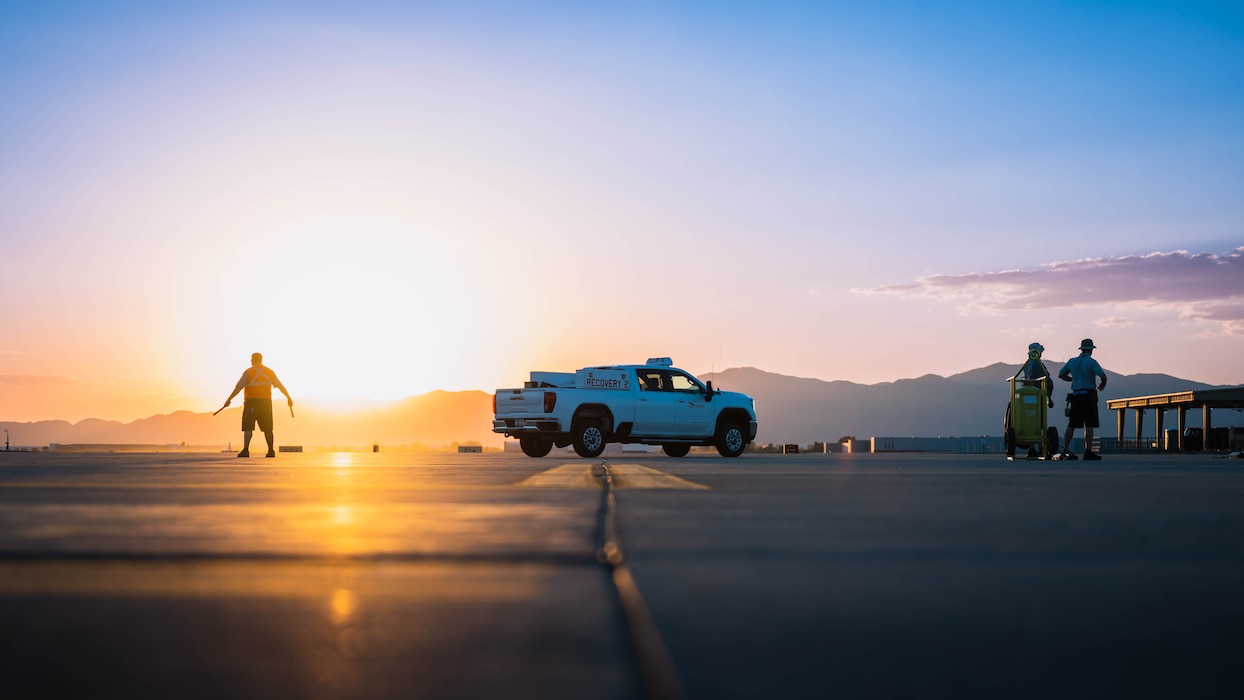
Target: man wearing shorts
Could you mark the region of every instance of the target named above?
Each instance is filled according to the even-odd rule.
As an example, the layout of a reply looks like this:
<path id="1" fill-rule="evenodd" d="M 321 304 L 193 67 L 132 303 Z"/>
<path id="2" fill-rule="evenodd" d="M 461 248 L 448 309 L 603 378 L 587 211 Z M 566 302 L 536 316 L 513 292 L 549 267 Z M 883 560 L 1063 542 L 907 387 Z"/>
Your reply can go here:
<path id="1" fill-rule="evenodd" d="M 288 404 L 292 409 L 294 402 L 274 372 L 262 364 L 262 354 L 257 352 L 252 354 L 250 367 L 245 370 L 224 405 L 228 406 L 239 392 L 244 392 L 244 406 L 242 414 L 242 430 L 244 434 L 244 445 L 237 457 L 249 457 L 249 447 L 256 422 L 264 435 L 268 448 L 266 457 L 275 458 L 273 428 L 272 389 L 275 385 L 286 397 Z"/>
<path id="2" fill-rule="evenodd" d="M 1059 371 L 1059 379 L 1071 382 L 1071 391 L 1068 395 L 1068 412 L 1069 420 L 1064 439 L 1064 449 L 1060 459 L 1076 459 L 1070 448 L 1075 429 L 1081 427 L 1085 429 L 1085 460 L 1101 460 L 1100 456 L 1091 449 L 1095 428 L 1099 427 L 1098 397 L 1096 392 L 1106 389 L 1107 377 L 1100 365 L 1092 356 L 1092 352 L 1096 347 L 1091 339 L 1085 338 L 1080 345 L 1081 354 L 1067 362 Z M 1100 384 L 1096 383 L 1096 377 L 1100 377 Z"/>

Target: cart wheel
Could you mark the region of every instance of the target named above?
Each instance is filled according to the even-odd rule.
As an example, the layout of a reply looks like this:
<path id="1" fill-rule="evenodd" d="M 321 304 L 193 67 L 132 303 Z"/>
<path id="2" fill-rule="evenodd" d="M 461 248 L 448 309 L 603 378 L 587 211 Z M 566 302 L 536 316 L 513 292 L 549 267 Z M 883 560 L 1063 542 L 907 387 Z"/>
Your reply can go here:
<path id="1" fill-rule="evenodd" d="M 1016 434 L 1014 428 L 1007 428 L 1006 432 L 1005 443 L 1006 456 L 1013 458 L 1016 452 Z"/>

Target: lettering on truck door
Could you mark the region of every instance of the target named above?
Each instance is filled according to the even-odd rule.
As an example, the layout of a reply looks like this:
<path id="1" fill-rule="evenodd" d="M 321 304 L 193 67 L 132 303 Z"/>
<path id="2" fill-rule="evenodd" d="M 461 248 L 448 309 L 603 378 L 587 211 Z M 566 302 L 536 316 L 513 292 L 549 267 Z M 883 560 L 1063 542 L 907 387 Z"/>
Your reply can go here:
<path id="1" fill-rule="evenodd" d="M 671 375 L 671 386 L 676 397 L 675 410 L 675 429 L 680 436 L 706 436 L 711 434 L 714 428 L 710 404 L 705 399 L 705 388 L 688 375 L 674 371 Z"/>
<path id="2" fill-rule="evenodd" d="M 677 396 L 672 390 L 669 370 L 641 368 L 637 370 L 639 391 L 636 397 L 633 433 L 640 435 L 673 435 L 676 430 L 676 408 Z"/>

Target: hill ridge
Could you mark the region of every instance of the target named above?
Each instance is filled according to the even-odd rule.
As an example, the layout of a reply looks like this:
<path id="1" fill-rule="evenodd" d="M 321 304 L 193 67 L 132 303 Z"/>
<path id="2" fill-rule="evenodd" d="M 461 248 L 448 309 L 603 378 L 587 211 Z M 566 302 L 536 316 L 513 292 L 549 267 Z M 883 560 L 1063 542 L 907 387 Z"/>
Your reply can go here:
<path id="1" fill-rule="evenodd" d="M 835 441 L 844 436 L 954 436 L 1001 435 L 1006 396 L 1005 382 L 1019 366 L 996 363 L 948 376 L 929 374 L 873 384 L 785 375 L 751 367 L 732 368 L 702 375 L 713 379 L 715 388 L 746 393 L 756 400 L 760 425 L 759 442 L 806 444 L 815 441 Z M 436 390 L 392 401 L 374 402 L 351 412 L 337 412 L 301 401 L 296 420 L 277 413 L 276 436 L 279 444 L 300 444 L 309 447 L 441 446 L 472 441 L 497 447 L 504 439 L 491 432 L 491 394 L 480 390 L 453 391 Z M 240 407 L 234 406 L 216 416 L 184 410 L 137 419 L 128 423 L 90 418 L 79 421 L 0 422 L 0 428 L 9 430 L 14 445 L 41 446 L 52 444 L 177 444 L 219 446 L 240 442 Z M 1220 387 L 1159 373 L 1112 374 L 1104 399 Z M 1113 435 L 1115 423 L 1103 403 L 1103 434 Z M 1053 373 L 1062 362 L 1046 362 Z M 1055 401 L 1061 401 L 1062 388 L 1056 386 Z M 1061 423 L 1058 403 L 1055 424 Z"/>

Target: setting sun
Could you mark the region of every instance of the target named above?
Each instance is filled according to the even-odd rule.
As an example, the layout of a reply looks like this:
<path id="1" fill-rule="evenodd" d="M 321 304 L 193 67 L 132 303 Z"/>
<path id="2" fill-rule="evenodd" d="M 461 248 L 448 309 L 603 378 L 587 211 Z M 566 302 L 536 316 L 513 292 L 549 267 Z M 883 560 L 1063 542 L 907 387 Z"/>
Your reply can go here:
<path id="1" fill-rule="evenodd" d="M 444 239 L 401 219 L 360 213 L 345 213 L 298 223 L 238 251 L 238 264 L 230 272 L 229 296 L 223 307 L 240 310 L 238 333 L 230 334 L 230 357 L 244 358 L 253 350 L 261 351 L 294 395 L 324 399 L 396 399 L 437 388 L 438 373 L 456 363 L 452 347 L 442 339 L 467 332 L 472 322 L 470 279 L 457 273 L 463 268 L 462 253 Z"/>

